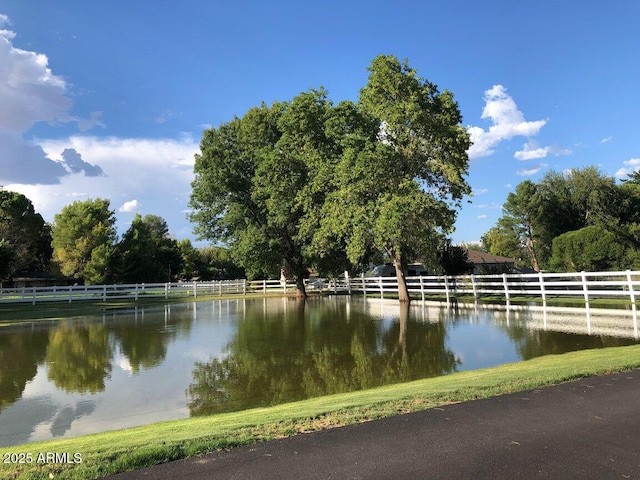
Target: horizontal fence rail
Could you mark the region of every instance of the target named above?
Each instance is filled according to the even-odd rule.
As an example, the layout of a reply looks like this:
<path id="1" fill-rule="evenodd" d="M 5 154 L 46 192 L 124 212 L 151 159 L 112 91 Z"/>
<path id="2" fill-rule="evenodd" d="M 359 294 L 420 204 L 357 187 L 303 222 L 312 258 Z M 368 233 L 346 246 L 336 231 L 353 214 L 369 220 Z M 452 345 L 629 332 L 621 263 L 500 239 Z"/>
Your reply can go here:
<path id="1" fill-rule="evenodd" d="M 30 303 L 35 304 L 40 302 L 81 301 L 85 300 L 104 301 L 115 299 L 161 298 L 192 297 L 196 298 L 200 295 L 217 295 L 246 294 L 293 293 L 296 288 L 296 284 L 272 280 L 249 281 L 242 279 L 221 281 L 201 282 L 158 283 L 70 286 L 28 287 L 8 288 L 0 288 L 0 303 Z"/>
<path id="2" fill-rule="evenodd" d="M 593 298 L 618 298 L 627 299 L 635 303 L 636 295 L 640 294 L 640 271 L 619 271 L 617 272 L 583 272 L 518 274 L 406 277 L 409 293 L 414 297 L 419 296 L 423 298 L 437 296 L 444 297 L 448 300 L 462 296 L 477 299 L 481 297 L 496 296 L 504 298 L 508 301 L 517 296 L 538 297 L 544 302 L 550 297 L 581 298 L 587 303 Z M 393 277 L 361 277 L 350 279 L 350 290 L 367 294 L 392 295 L 397 295 L 398 291 L 397 279 Z"/>
<path id="3" fill-rule="evenodd" d="M 406 277 L 408 289 L 411 297 L 423 299 L 437 297 L 449 300 L 460 297 L 472 297 L 476 300 L 482 297 L 498 296 L 509 301 L 517 296 L 538 297 L 545 303 L 550 297 L 581 298 L 587 303 L 593 298 L 616 298 L 628 300 L 635 306 L 636 295 L 640 293 L 640 271 L 621 271 L 617 272 L 591 272 L 442 276 Z M 91 300 L 104 301 L 115 299 L 134 299 L 152 297 L 163 298 L 196 297 L 200 295 L 267 294 L 289 294 L 296 291 L 295 283 L 272 280 L 249 281 L 241 279 L 205 282 L 193 282 L 35 287 L 0 288 L 0 303 L 18 302 L 29 303 Z M 350 277 L 346 272 L 344 278 L 334 279 L 319 279 L 305 282 L 307 291 L 314 292 L 377 295 L 383 298 L 398 295 L 398 283 L 395 277 Z"/>

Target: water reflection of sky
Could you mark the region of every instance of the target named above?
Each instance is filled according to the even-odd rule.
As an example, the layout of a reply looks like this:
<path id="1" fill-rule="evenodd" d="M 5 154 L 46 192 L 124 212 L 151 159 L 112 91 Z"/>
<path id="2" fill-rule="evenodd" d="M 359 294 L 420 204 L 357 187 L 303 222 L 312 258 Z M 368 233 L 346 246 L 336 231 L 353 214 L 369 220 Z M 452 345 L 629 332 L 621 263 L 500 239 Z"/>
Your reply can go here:
<path id="1" fill-rule="evenodd" d="M 194 322 L 188 342 L 173 341 L 161 366 L 141 370 L 134 374 L 127 358 L 118 352 L 111 361 L 113 366 L 110 376 L 105 382 L 105 390 L 94 394 L 68 393 L 54 387 L 47 377 L 47 364 L 39 365 L 36 376 L 27 383 L 20 399 L 0 412 L 0 446 L 4 446 L 51 439 L 64 436 L 76 436 L 107 430 L 126 428 L 170 419 L 189 418 L 189 411 L 186 405 L 185 394 L 196 361 L 206 361 L 213 356 L 220 356 L 234 331 L 236 319 L 232 317 L 227 320 L 217 320 L 215 329 L 210 328 L 210 321 Z"/>
<path id="2" fill-rule="evenodd" d="M 360 361 L 346 376 L 339 374 L 335 378 L 350 378 L 358 368 L 368 370 L 371 377 L 360 385 L 377 380 L 375 368 L 384 368 L 395 362 L 407 369 L 398 373 L 403 378 L 416 379 L 416 372 L 429 369 L 425 359 L 434 356 L 439 363 L 434 371 L 471 370 L 494 366 L 548 353 L 560 353 L 574 349 L 633 343 L 635 340 L 602 340 L 603 335 L 587 337 L 581 332 L 614 326 L 621 336 L 634 335 L 628 319 L 609 315 L 600 320 L 595 316 L 586 327 L 583 313 L 555 316 L 528 310 L 497 312 L 486 309 L 447 309 L 439 305 L 424 305 L 414 301 L 409 312 L 400 313 L 398 302 L 343 298 L 311 299 L 304 308 L 289 299 L 266 299 L 202 302 L 120 312 L 103 317 L 74 319 L 64 327 L 72 330 L 74 322 L 87 328 L 98 326 L 107 332 L 110 356 L 104 386 L 95 393 L 73 393 L 73 388 L 60 389 L 49 379 L 53 365 L 39 359 L 36 373 L 21 374 L 26 383 L 20 397 L 14 401 L 12 396 L 0 413 L 0 446 L 5 446 L 129 427 L 191 416 L 187 391 L 194 382 L 194 370 L 198 362 L 205 374 L 219 367 L 212 359 L 234 358 L 230 368 L 262 358 L 272 362 L 264 371 L 278 371 L 279 366 L 305 369 L 304 378 L 313 380 L 315 389 L 322 385 L 319 375 L 328 374 L 317 365 L 340 365 L 324 355 L 335 350 L 351 364 Z M 53 322 L 48 326 L 38 325 L 44 331 L 39 338 L 49 342 L 35 358 L 43 358 L 61 324 Z M 0 345 L 15 345 L 21 329 L 2 328 L 0 340 L 11 340 Z M 299 357 L 294 358 L 278 343 L 290 338 Z M 215 387 L 201 385 L 200 393 L 216 394 Z M 554 333 L 548 329 L 568 329 L 572 334 Z M 253 381 L 252 371 L 241 371 L 243 375 Z M 273 361 L 273 356 L 283 354 L 285 359 Z M 346 339 L 339 339 L 339 333 L 348 335 Z M 370 362 L 361 352 L 369 352 Z M 21 328 L 27 336 L 30 328 Z"/>
<path id="3" fill-rule="evenodd" d="M 447 346 L 453 353 L 459 362 L 458 371 L 469 370 L 474 370 L 518 361 L 520 358 L 511 340 L 505 332 L 497 327 L 491 325 L 468 323 L 459 323 L 451 326 L 448 332 Z"/>

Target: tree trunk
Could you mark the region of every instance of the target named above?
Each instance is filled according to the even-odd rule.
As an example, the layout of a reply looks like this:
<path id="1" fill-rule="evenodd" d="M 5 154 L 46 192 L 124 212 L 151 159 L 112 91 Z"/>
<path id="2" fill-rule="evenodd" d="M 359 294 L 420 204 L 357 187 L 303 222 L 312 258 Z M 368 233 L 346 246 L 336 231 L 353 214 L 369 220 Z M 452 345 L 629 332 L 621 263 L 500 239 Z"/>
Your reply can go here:
<path id="1" fill-rule="evenodd" d="M 407 330 L 409 315 L 410 304 L 405 302 L 400 304 L 400 322 L 399 341 L 399 345 L 402 351 L 402 359 L 406 358 L 407 350 Z"/>
<path id="2" fill-rule="evenodd" d="M 298 274 L 297 276 L 296 274 L 296 297 L 301 298 L 307 298 L 306 288 L 304 284 L 304 277 L 302 274 Z"/>
<path id="3" fill-rule="evenodd" d="M 396 272 L 398 288 L 399 301 L 409 303 L 411 300 L 409 294 L 407 285 L 406 280 L 404 275 L 403 266 L 400 258 L 395 257 L 393 262 Z"/>
<path id="4" fill-rule="evenodd" d="M 532 232 L 530 223 L 527 226 L 527 234 L 528 236 L 527 247 L 532 258 L 534 270 L 539 271 L 539 265 L 536 251 Z"/>

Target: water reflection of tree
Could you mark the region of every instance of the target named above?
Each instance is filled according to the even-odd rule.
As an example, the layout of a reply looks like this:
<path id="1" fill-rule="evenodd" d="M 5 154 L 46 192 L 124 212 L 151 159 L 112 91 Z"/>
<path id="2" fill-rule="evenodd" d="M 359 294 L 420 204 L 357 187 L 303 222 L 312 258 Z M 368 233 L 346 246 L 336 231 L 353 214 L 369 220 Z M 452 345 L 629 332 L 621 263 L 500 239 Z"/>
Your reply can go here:
<path id="1" fill-rule="evenodd" d="M 94 393 L 105 390 L 105 379 L 111 374 L 114 351 L 118 346 L 120 352 L 127 357 L 134 373 L 143 368 L 152 368 L 160 364 L 166 356 L 169 343 L 178 336 L 190 334 L 193 311 L 186 308 L 174 308 L 173 313 L 168 306 L 166 311 L 153 311 L 143 314 L 142 308 L 138 313 L 144 321 L 131 320 L 127 311 L 125 315 L 115 314 L 104 323 L 78 322 L 63 322 L 51 328 L 21 329 L 0 335 L 0 411 L 20 398 L 27 382 L 35 377 L 39 364 L 46 360 L 48 365 L 47 374 L 57 387 L 69 392 Z"/>
<path id="2" fill-rule="evenodd" d="M 39 330 L 33 331 L 19 331 L 15 333 L 3 333 L 0 338 L 0 411 L 20 398 L 27 382 L 34 378 L 37 372 L 38 364 L 42 362 L 45 357 L 46 348 L 48 341 L 47 331 Z"/>
<path id="3" fill-rule="evenodd" d="M 51 330 L 46 355 L 46 359 L 48 366 L 48 379 L 53 381 L 56 386 L 68 392 L 95 393 L 104 390 L 104 380 L 109 376 L 112 369 L 111 361 L 113 354 L 113 350 L 110 344 L 108 332 L 104 325 L 98 324 L 73 325 L 69 323 L 64 323 Z"/>
<path id="4" fill-rule="evenodd" d="M 137 374 L 141 369 L 149 369 L 159 365 L 163 362 L 166 356 L 169 343 L 175 339 L 179 332 L 188 335 L 191 327 L 191 311 L 184 309 L 174 308 L 172 312 L 169 308 L 165 311 L 140 313 L 139 317 L 135 318 L 133 322 L 129 320 L 109 326 L 109 331 L 112 332 L 122 354 L 127 357 L 133 373 Z"/>
<path id="5" fill-rule="evenodd" d="M 572 351 L 631 345 L 636 343 L 633 339 L 598 335 L 592 335 L 560 332 L 556 331 L 535 329 L 527 326 L 527 320 L 531 314 L 526 312 L 511 313 L 512 319 L 509 323 L 503 322 L 498 323 L 505 331 L 514 344 L 521 358 L 525 360 L 545 355 L 566 353 Z"/>
<path id="6" fill-rule="evenodd" d="M 349 310 L 344 302 L 317 302 L 295 303 L 285 311 L 265 313 L 262 308 L 254 303 L 249 304 L 244 318 L 240 321 L 236 335 L 227 347 L 226 358 L 196 363 L 193 373 L 193 382 L 188 389 L 189 407 L 192 415 L 203 415 L 292 401 L 322 395 L 350 391 L 443 374 L 455 370 L 456 362 L 452 353 L 444 348 L 446 325 L 417 323 L 410 321 L 408 306 L 399 319 L 385 329 L 385 323 L 354 308 Z"/>

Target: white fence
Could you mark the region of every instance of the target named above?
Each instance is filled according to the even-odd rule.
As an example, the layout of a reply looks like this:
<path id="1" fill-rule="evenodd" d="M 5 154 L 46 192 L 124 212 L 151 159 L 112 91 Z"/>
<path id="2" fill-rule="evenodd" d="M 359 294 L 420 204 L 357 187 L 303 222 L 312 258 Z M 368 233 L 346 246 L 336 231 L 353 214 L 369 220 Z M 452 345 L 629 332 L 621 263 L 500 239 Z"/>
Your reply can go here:
<path id="1" fill-rule="evenodd" d="M 6 288 L 0 289 L 0 303 L 18 302 L 23 303 L 35 303 L 51 301 L 66 301 L 70 303 L 73 301 L 88 300 L 105 301 L 115 299 L 130 299 L 137 300 L 142 297 L 174 298 L 179 297 L 197 297 L 203 295 L 253 294 L 288 293 L 295 291 L 295 284 L 282 282 L 278 280 L 271 280 L 249 281 L 241 279 L 224 281 L 136 284 L 93 285 L 81 286 L 22 287 L 18 288 Z"/>
<path id="2" fill-rule="evenodd" d="M 549 297 L 581 297 L 588 304 L 592 298 L 611 298 L 628 299 L 631 303 L 635 303 L 636 295 L 640 295 L 640 271 L 622 271 L 620 272 L 583 272 L 487 275 L 437 276 L 407 277 L 408 292 L 414 297 L 426 298 L 435 296 L 446 297 L 447 301 L 460 296 L 471 296 L 476 300 L 481 297 L 496 296 L 503 298 L 508 302 L 516 296 L 538 297 L 545 303 Z M 396 277 L 366 277 L 362 276 L 348 281 L 350 291 L 354 291 L 382 296 L 397 295 L 398 289 Z"/>
<path id="3" fill-rule="evenodd" d="M 635 305 L 636 295 L 640 295 L 640 271 L 619 272 L 590 272 L 484 275 L 407 277 L 409 293 L 415 298 L 445 297 L 447 301 L 460 296 L 471 296 L 476 300 L 481 297 L 496 296 L 506 299 L 507 303 L 516 296 L 539 297 L 545 305 L 549 297 L 582 297 L 587 305 L 592 298 L 616 298 L 628 300 Z M 226 281 L 146 284 L 6 288 L 0 290 L 0 302 L 31 302 L 91 300 L 105 301 L 112 299 L 137 299 L 143 296 L 170 297 L 208 295 L 294 293 L 296 286 L 292 283 L 284 283 L 278 280 L 249 281 L 245 280 L 230 280 Z M 350 278 L 346 273 L 344 279 L 318 280 L 306 284 L 308 291 L 319 291 L 331 293 L 363 293 L 367 295 L 392 296 L 398 293 L 397 279 L 393 277 L 360 277 Z"/>

